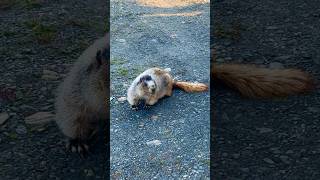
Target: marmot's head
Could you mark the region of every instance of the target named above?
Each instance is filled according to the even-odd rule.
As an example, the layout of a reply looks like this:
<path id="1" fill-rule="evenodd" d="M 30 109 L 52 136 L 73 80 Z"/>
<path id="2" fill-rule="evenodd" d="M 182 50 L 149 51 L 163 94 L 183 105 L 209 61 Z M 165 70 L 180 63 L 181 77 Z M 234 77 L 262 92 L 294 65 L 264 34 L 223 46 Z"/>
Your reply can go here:
<path id="1" fill-rule="evenodd" d="M 101 49 L 97 50 L 96 55 L 91 61 L 86 70 L 84 76 L 86 76 L 90 85 L 96 92 L 100 97 L 107 97 L 109 93 L 108 82 L 109 70 L 108 66 L 109 56 L 109 49 Z"/>
<path id="2" fill-rule="evenodd" d="M 150 75 L 144 75 L 146 76 L 142 76 L 139 81 L 138 84 L 140 86 L 140 90 L 142 90 L 144 94 L 154 94 L 156 91 L 157 86 L 155 82 Z"/>

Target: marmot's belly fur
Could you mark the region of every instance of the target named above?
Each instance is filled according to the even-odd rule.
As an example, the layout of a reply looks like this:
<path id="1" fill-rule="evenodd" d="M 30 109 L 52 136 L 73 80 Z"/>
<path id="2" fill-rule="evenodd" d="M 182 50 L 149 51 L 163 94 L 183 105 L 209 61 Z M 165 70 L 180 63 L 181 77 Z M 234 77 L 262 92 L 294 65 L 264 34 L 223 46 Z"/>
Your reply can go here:
<path id="1" fill-rule="evenodd" d="M 108 101 L 109 89 L 107 86 L 107 79 L 109 70 L 107 65 L 109 60 L 109 35 L 107 34 L 106 36 L 94 42 L 95 43 L 85 50 L 74 65 L 71 70 L 67 75 L 63 83 L 59 86 L 56 101 L 56 122 L 59 127 L 65 136 L 68 138 L 67 147 L 74 152 L 76 151 L 82 154 L 89 150 L 89 141 L 93 139 L 101 127 L 109 119 L 109 106 Z"/>

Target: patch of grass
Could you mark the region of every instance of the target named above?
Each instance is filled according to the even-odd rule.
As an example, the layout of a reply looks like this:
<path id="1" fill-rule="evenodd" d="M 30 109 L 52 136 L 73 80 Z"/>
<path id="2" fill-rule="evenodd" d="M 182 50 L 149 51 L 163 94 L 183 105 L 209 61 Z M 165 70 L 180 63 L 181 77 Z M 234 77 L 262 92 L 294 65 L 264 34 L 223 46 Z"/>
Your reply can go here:
<path id="1" fill-rule="evenodd" d="M 109 18 L 106 18 L 105 17 L 106 21 L 104 25 L 104 32 L 109 32 L 110 28 L 110 25 L 108 21 L 106 20 Z"/>
<path id="2" fill-rule="evenodd" d="M 134 79 L 135 78 L 145 70 L 144 67 L 140 66 L 138 67 L 136 67 L 132 68 L 132 73 L 133 77 L 131 78 Z"/>
<path id="3" fill-rule="evenodd" d="M 65 25 L 70 25 L 75 27 L 84 28 L 90 28 L 94 29 L 94 30 L 99 32 L 101 31 L 105 32 L 109 32 L 109 23 L 107 22 L 107 18 L 104 19 L 106 19 L 104 23 L 103 24 L 95 22 L 96 21 L 90 22 L 92 21 L 85 21 L 77 19 L 68 19 L 65 21 Z"/>
<path id="4" fill-rule="evenodd" d="M 85 21 L 78 19 L 68 19 L 65 21 L 65 25 L 69 25 L 82 28 L 87 28 L 91 26 L 90 22 L 89 21 Z"/>
<path id="5" fill-rule="evenodd" d="M 17 139 L 17 134 L 13 132 L 12 132 L 8 134 L 8 137 L 13 140 Z"/>
<path id="6" fill-rule="evenodd" d="M 83 40 L 85 39 L 81 40 L 80 40 L 78 44 L 79 48 L 82 50 L 84 50 L 90 46 L 90 42 L 87 40 Z"/>
<path id="7" fill-rule="evenodd" d="M 114 59 L 111 59 L 110 64 L 113 65 L 121 65 L 126 63 L 128 62 L 124 59 L 118 58 L 120 59 L 116 58 L 112 58 Z"/>
<path id="8" fill-rule="evenodd" d="M 12 7 L 16 5 L 24 8 L 30 9 L 34 8 L 41 7 L 41 1 L 43 0 L 0 0 L 0 9 L 7 9 Z"/>
<path id="9" fill-rule="evenodd" d="M 210 159 L 203 159 L 205 160 L 201 160 L 203 164 L 204 164 L 208 166 L 210 166 Z"/>
<path id="10" fill-rule="evenodd" d="M 41 7 L 41 0 L 21 0 L 19 1 L 22 6 L 29 9 L 34 8 Z"/>
<path id="11" fill-rule="evenodd" d="M 10 30 L 6 30 L 4 29 L 0 34 L 2 35 L 0 36 L 8 37 L 13 36 L 17 34 L 15 31 Z"/>
<path id="12" fill-rule="evenodd" d="M 38 20 L 32 19 L 34 20 L 26 21 L 25 24 L 26 26 L 31 29 L 33 34 L 38 41 L 38 42 L 43 43 L 47 43 L 51 42 L 54 38 L 56 34 L 56 28 L 52 25 L 46 25 L 42 23 Z"/>
<path id="13" fill-rule="evenodd" d="M 241 31 L 244 30 L 245 30 L 240 23 L 236 22 L 232 24 L 230 28 L 224 27 L 226 26 L 217 25 L 215 26 L 214 35 L 217 37 L 221 38 L 225 38 L 235 40 L 239 40 L 241 36 Z"/>
<path id="14" fill-rule="evenodd" d="M 0 0 L 0 9 L 7 9 L 15 5 L 16 3 L 16 1 L 12 0 Z"/>
<path id="15" fill-rule="evenodd" d="M 120 67 L 118 70 L 118 74 L 122 76 L 127 76 L 128 74 L 128 70 L 124 68 Z"/>

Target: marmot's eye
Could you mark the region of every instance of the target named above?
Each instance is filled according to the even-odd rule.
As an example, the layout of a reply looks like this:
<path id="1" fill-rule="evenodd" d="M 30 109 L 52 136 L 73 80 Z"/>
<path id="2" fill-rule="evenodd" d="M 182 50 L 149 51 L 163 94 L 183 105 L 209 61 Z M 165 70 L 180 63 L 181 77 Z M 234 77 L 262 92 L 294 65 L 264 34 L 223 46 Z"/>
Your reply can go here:
<path id="1" fill-rule="evenodd" d="M 148 81 L 152 80 L 151 75 L 150 77 L 149 75 L 145 77 L 145 80 Z"/>

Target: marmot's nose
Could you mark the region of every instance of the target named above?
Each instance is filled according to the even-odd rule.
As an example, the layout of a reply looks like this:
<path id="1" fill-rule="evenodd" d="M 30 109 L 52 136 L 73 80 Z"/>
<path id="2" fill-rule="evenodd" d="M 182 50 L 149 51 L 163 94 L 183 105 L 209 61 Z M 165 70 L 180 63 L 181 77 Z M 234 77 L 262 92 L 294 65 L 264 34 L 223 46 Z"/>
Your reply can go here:
<path id="1" fill-rule="evenodd" d="M 155 88 L 155 85 L 151 85 L 150 88 L 152 90 L 156 89 Z"/>

